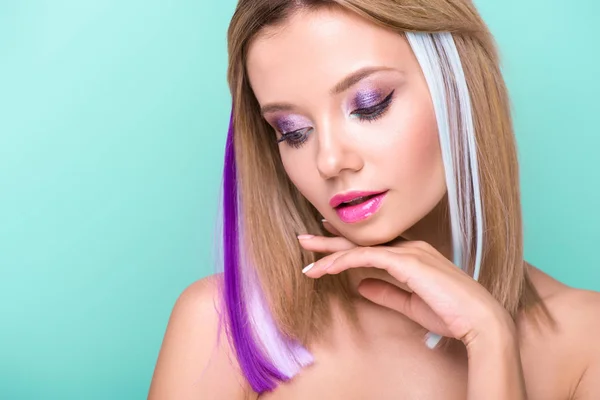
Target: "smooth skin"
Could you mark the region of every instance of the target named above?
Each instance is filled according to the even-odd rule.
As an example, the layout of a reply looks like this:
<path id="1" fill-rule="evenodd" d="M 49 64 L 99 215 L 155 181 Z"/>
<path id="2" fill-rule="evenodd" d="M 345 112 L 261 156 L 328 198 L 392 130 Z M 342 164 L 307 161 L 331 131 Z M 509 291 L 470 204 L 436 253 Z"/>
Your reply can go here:
<path id="1" fill-rule="evenodd" d="M 303 235 L 297 239 L 306 250 L 329 254 L 306 271 L 306 280 L 347 271 L 354 289 L 361 332 L 354 331 L 339 311 L 330 329 L 309 347 L 316 363 L 272 392 L 262 394 L 259 399 L 533 399 L 600 399 L 600 293 L 568 287 L 533 267 L 528 266 L 534 284 L 558 324 L 554 327 L 536 325 L 526 313 L 514 320 L 484 288 L 451 263 L 450 234 L 441 208 L 446 190 L 432 102 L 422 72 L 405 39 L 349 13 L 331 8 L 296 14 L 281 27 L 269 28 L 250 45 L 247 68 L 251 84 L 267 122 L 274 127 L 274 141 L 294 131 L 279 143 L 281 159 L 290 180 L 327 220 L 323 225 L 334 237 Z M 248 388 L 222 330 L 218 331 L 217 289 L 222 275 L 212 275 L 189 286 L 178 299 L 169 322 L 150 389 L 149 399 L 243 399 Z M 331 196 L 352 190 L 388 190 L 379 212 L 353 225 L 342 222 L 329 204 Z M 428 330 L 457 339 L 447 348 L 429 349 L 424 343 Z M 366 120 L 363 116 L 383 110 L 376 119 Z M 356 107 L 367 100 L 376 106 Z M 334 311 L 340 305 L 331 300 Z"/>

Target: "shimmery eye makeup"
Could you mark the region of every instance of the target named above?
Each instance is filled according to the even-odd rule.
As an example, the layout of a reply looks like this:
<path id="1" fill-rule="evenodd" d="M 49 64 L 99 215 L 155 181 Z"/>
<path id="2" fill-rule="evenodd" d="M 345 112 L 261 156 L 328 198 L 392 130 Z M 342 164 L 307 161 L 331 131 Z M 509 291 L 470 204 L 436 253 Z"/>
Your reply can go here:
<path id="1" fill-rule="evenodd" d="M 298 115 L 284 115 L 276 118 L 272 121 L 272 125 L 281 135 L 281 137 L 275 141 L 278 143 L 285 141 L 289 145 L 295 148 L 301 147 L 307 139 L 308 135 L 312 129 L 310 120 Z"/>
<path id="2" fill-rule="evenodd" d="M 290 132 L 297 129 L 306 127 L 311 122 L 305 118 L 301 117 L 297 115 L 284 115 L 286 116 L 281 116 L 275 119 L 272 124 L 277 131 L 281 133 Z"/>
<path id="3" fill-rule="evenodd" d="M 371 106 L 363 107 L 358 108 L 351 112 L 351 116 L 356 117 L 362 121 L 365 120 L 371 122 L 383 116 L 388 109 L 392 101 L 395 90 L 392 90 L 382 101 Z M 363 100 L 369 97 L 359 97 Z M 373 92 L 366 92 L 369 93 L 375 93 Z M 356 98 L 359 98 L 358 94 Z"/>
<path id="4" fill-rule="evenodd" d="M 389 108 L 392 101 L 395 90 L 393 90 L 381 100 L 380 100 L 386 93 L 379 90 L 366 90 L 357 93 L 350 103 L 353 110 L 350 114 L 351 117 L 357 118 L 361 121 L 365 121 L 372 122 L 377 119 L 382 117 Z M 275 129 L 281 133 L 281 137 L 275 141 L 278 143 L 285 142 L 289 145 L 295 148 L 300 148 L 307 140 L 309 134 L 313 131 L 313 127 L 305 127 L 311 123 L 301 116 L 290 115 L 276 119 L 273 123 Z"/>
<path id="5" fill-rule="evenodd" d="M 277 143 L 284 141 L 286 141 L 288 145 L 293 146 L 291 147 L 297 148 L 301 147 L 308 138 L 308 134 L 314 129 L 312 128 L 304 128 L 302 129 L 282 134 L 281 138 L 277 139 Z"/>
<path id="6" fill-rule="evenodd" d="M 379 90 L 368 90 L 356 93 L 355 97 L 351 102 L 351 109 L 361 109 L 370 107 L 375 105 L 385 96 L 384 93 Z"/>

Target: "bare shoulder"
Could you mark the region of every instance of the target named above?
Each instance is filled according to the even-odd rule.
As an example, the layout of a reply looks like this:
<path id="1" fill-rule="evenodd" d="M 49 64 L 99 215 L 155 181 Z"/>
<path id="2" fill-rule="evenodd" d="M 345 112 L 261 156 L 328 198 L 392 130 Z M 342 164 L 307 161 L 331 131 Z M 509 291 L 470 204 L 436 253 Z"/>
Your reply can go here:
<path id="1" fill-rule="evenodd" d="M 600 399 L 600 292 L 571 288 L 567 288 L 557 296 L 555 303 L 561 303 L 554 306 L 559 309 L 559 313 L 564 333 L 563 345 L 574 350 L 574 367 L 582 372 L 576 382 L 573 391 L 575 399 Z"/>
<path id="2" fill-rule="evenodd" d="M 198 280 L 185 289 L 178 298 L 172 310 L 156 365 L 148 398 L 150 400 L 177 399 L 243 399 L 248 388 L 238 366 L 223 329 L 220 329 L 220 301 L 219 292 L 222 279 L 221 273 Z"/>
<path id="3" fill-rule="evenodd" d="M 600 292 L 570 287 L 536 269 L 532 275 L 533 280 L 556 323 L 556 328 L 553 334 L 538 338 L 541 344 L 540 350 L 545 351 L 549 357 L 554 356 L 561 376 L 572 375 L 567 384 L 566 389 L 571 398 L 584 400 L 600 398 L 600 336 Z M 546 365 L 554 364 L 550 362 Z"/>
<path id="4" fill-rule="evenodd" d="M 593 337 L 600 337 L 600 292 L 574 288 L 561 283 L 553 278 L 546 276 L 547 282 L 546 291 L 541 290 L 541 294 L 549 310 L 556 319 L 558 330 L 558 335 L 571 340 L 575 340 L 582 345 L 589 344 L 590 348 L 586 348 L 586 354 L 590 354 L 591 349 L 600 353 L 600 343 L 596 343 L 592 344 L 587 340 L 591 339 L 590 335 L 595 334 Z"/>

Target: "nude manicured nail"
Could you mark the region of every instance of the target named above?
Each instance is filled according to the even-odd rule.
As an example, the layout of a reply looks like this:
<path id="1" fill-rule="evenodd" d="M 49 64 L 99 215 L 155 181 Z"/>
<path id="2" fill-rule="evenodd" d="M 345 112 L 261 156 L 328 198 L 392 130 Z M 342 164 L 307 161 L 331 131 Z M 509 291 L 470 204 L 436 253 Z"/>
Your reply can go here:
<path id="1" fill-rule="evenodd" d="M 430 332 L 425 335 L 425 343 L 427 347 L 431 349 L 435 348 L 441 339 L 441 336 L 432 332 Z"/>
<path id="2" fill-rule="evenodd" d="M 297 238 L 300 240 L 306 239 L 310 239 L 314 237 L 314 235 L 308 234 L 302 234 L 297 236 Z"/>
<path id="3" fill-rule="evenodd" d="M 302 273 L 305 273 L 309 271 L 314 265 L 314 263 L 311 263 L 302 270 Z"/>

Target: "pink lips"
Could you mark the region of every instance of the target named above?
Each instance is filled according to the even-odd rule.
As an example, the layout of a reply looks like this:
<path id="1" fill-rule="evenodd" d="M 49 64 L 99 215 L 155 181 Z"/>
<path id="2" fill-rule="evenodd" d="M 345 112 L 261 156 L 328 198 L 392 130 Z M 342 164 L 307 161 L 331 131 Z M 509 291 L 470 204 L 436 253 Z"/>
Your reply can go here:
<path id="1" fill-rule="evenodd" d="M 356 191 L 334 196 L 330 201 L 330 205 L 335 208 L 338 216 L 343 222 L 350 223 L 358 222 L 369 217 L 378 211 L 387 192 L 363 192 Z M 341 203 L 348 203 L 361 197 L 368 197 L 365 201 L 352 205 L 346 205 Z"/>

